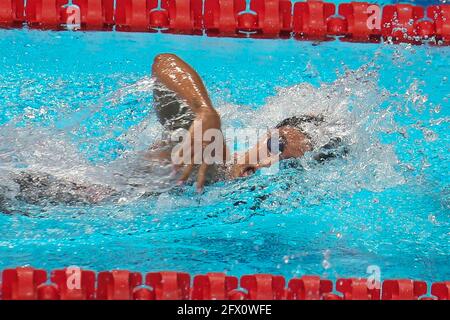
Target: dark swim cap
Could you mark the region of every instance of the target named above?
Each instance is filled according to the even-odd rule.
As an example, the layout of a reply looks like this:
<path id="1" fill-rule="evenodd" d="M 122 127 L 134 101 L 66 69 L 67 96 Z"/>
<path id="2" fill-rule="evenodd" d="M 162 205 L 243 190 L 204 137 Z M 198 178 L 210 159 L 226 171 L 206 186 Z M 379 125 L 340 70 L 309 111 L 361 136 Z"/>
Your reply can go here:
<path id="1" fill-rule="evenodd" d="M 276 126 L 277 129 L 281 127 L 287 126 L 296 128 L 302 131 L 302 133 L 307 134 L 303 132 L 302 127 L 303 124 L 307 123 L 311 123 L 317 126 L 324 122 L 324 120 L 323 116 L 301 115 L 303 116 L 294 116 L 283 120 L 279 123 Z"/>
<path id="2" fill-rule="evenodd" d="M 344 146 L 340 137 L 331 138 L 329 142 L 318 149 L 316 154 L 314 155 L 314 159 L 319 162 L 323 162 L 327 160 L 346 155 L 348 152 L 348 148 Z M 301 116 L 295 116 L 287 118 L 278 123 L 275 128 L 278 129 L 285 126 L 292 127 L 297 129 L 301 132 L 312 142 L 311 136 L 306 132 L 304 131 L 303 126 L 305 124 L 312 124 L 318 126 L 324 123 L 324 117 L 321 115 L 316 116 L 312 115 L 303 115 Z"/>

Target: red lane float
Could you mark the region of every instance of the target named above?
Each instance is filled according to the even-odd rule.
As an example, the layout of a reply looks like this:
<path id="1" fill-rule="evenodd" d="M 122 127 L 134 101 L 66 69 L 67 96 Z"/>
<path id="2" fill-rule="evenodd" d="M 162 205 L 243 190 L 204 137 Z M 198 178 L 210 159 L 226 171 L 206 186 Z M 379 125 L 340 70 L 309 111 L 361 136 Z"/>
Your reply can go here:
<path id="1" fill-rule="evenodd" d="M 117 31 L 141 31 L 154 32 L 160 29 L 164 32 L 191 34 L 202 34 L 202 0 L 162 0 L 159 7 L 159 0 L 117 0 L 116 5 L 115 17 L 116 27 Z"/>
<path id="2" fill-rule="evenodd" d="M 420 19 L 424 18 L 424 7 L 415 6 L 408 4 L 397 4 L 395 5 L 386 5 L 383 9 L 381 31 L 382 34 L 385 39 L 390 39 L 394 42 L 414 42 L 414 38 L 417 34 L 415 28 Z"/>
<path id="3" fill-rule="evenodd" d="M 266 274 L 258 274 L 256 275 L 246 275 L 241 277 L 240 285 L 247 291 L 246 299 L 253 300 L 281 300 L 285 298 L 285 279 L 281 276 L 277 276 Z"/>
<path id="4" fill-rule="evenodd" d="M 427 294 L 427 286 L 426 282 L 420 281 L 416 281 L 405 279 L 399 280 L 386 280 L 383 282 L 382 293 L 382 300 L 417 300 L 421 296 Z"/>
<path id="5" fill-rule="evenodd" d="M 149 8 L 151 8 L 149 18 L 149 22 L 151 30 L 164 29 L 168 29 L 170 24 L 169 19 L 169 14 L 167 10 L 167 8 L 158 8 L 158 0 L 149 0 Z"/>
<path id="6" fill-rule="evenodd" d="M 81 28 L 87 30 L 98 30 L 111 29 L 114 24 L 114 0 L 73 0 L 73 4 L 79 7 Z"/>
<path id="7" fill-rule="evenodd" d="M 339 15 L 343 16 L 347 24 L 346 35 L 349 38 L 354 41 L 379 41 L 381 36 L 380 19 L 381 8 L 377 5 L 372 4 L 365 2 L 353 2 L 348 4 L 344 3 L 339 5 L 338 11 Z"/>
<path id="8" fill-rule="evenodd" d="M 343 294 L 343 300 L 380 300 L 380 292 L 381 292 L 380 288 L 372 287 L 368 286 L 368 280 L 361 278 L 356 278 L 352 279 L 338 279 L 336 283 L 336 290 Z M 371 283 L 372 286 L 376 284 Z"/>
<path id="9" fill-rule="evenodd" d="M 433 5 L 426 8 L 409 4 L 393 4 L 382 7 L 366 2 L 353 2 L 339 4 L 337 12 L 335 4 L 316 0 L 295 3 L 291 0 L 252 0 L 248 9 L 244 0 L 117 0 L 114 9 L 114 0 L 73 0 L 70 6 L 67 0 L 28 0 L 24 9 L 24 0 L 1 0 L 0 5 L 0 26 L 10 27 L 25 22 L 33 28 L 56 29 L 72 28 L 71 25 L 78 25 L 81 30 L 111 30 L 113 26 L 119 31 L 162 32 L 184 34 L 206 34 L 210 36 L 252 37 L 257 38 L 290 38 L 318 40 L 331 40 L 338 36 L 341 41 L 368 42 L 377 42 L 382 40 L 394 43 L 402 42 L 419 44 L 426 40 L 432 44 L 450 45 L 450 4 Z"/>
<path id="10" fill-rule="evenodd" d="M 116 30 L 121 31 L 150 31 L 150 23 L 149 19 L 151 10 L 156 8 L 154 1 L 140 0 L 116 0 L 115 18 Z"/>
<path id="11" fill-rule="evenodd" d="M 29 267 L 21 267 L 13 269 L 6 269 L 1 273 L 0 299 L 7 300 L 165 300 L 283 300 L 437 300 L 450 300 L 450 281 L 432 283 L 430 293 L 426 282 L 406 279 L 398 280 L 386 280 L 380 284 L 360 278 L 340 279 L 336 280 L 334 289 L 332 281 L 318 276 L 304 276 L 287 281 L 284 277 L 277 275 L 263 274 L 245 275 L 239 278 L 220 273 L 212 273 L 194 276 L 191 287 L 191 277 L 188 273 L 176 272 L 155 272 L 147 273 L 145 279 L 142 273 L 123 270 L 104 271 L 98 273 L 73 267 L 51 271 L 49 278 L 46 271 Z"/>
<path id="12" fill-rule="evenodd" d="M 329 280 L 324 280 L 317 276 L 304 276 L 299 279 L 291 279 L 288 284 L 288 288 L 287 297 L 288 300 L 320 300 L 325 299 L 326 296 L 332 292 L 333 288 L 333 283 Z"/>
<path id="13" fill-rule="evenodd" d="M 52 271 L 50 276 L 51 282 L 55 284 L 58 294 L 59 299 L 66 300 L 91 300 L 95 298 L 96 288 L 95 289 L 96 276 L 93 271 L 83 270 L 76 268 L 67 268 L 62 270 L 56 270 Z"/>
<path id="14" fill-rule="evenodd" d="M 291 13 L 292 5 L 289 0 L 253 0 L 250 4 L 250 10 L 256 12 L 257 21 L 254 30 L 249 31 L 256 31 L 265 37 L 270 38 L 281 36 L 284 37 L 289 36 L 292 29 Z M 241 18 L 244 15 L 240 15 Z"/>
<path id="15" fill-rule="evenodd" d="M 45 29 L 58 29 L 61 25 L 66 23 L 63 6 L 67 4 L 67 0 L 27 0 L 25 10 L 26 20 L 30 27 Z"/>
<path id="16" fill-rule="evenodd" d="M 190 298 L 190 275 L 186 273 L 176 272 L 159 272 L 157 273 L 148 273 L 146 276 L 145 284 L 151 287 L 155 292 L 155 300 L 185 300 Z"/>
<path id="17" fill-rule="evenodd" d="M 47 281 L 47 274 L 45 270 L 40 270 L 29 267 L 19 267 L 15 269 L 7 269 L 2 272 L 2 289 L 1 296 L 3 300 L 36 300 L 38 297 L 38 287 Z"/>
<path id="18" fill-rule="evenodd" d="M 142 284 L 142 275 L 139 273 L 122 270 L 114 270 L 110 272 L 101 272 L 98 274 L 98 278 L 97 299 L 104 300 L 129 300 L 133 299 L 134 295 L 134 289 Z"/>
<path id="19" fill-rule="evenodd" d="M 161 6 L 163 11 L 167 13 L 168 28 L 167 32 L 183 34 L 202 34 L 202 0 L 162 0 Z"/>
<path id="20" fill-rule="evenodd" d="M 293 30 L 296 37 L 307 39 L 324 39 L 328 35 L 327 22 L 329 18 L 335 14 L 335 5 L 332 3 L 327 3 L 315 0 L 309 0 L 306 2 L 298 2 L 294 4 L 293 23 Z"/>
<path id="21" fill-rule="evenodd" d="M 244 36 L 247 34 L 259 37 L 271 38 L 281 36 L 285 37 L 290 35 L 292 29 L 291 22 L 292 17 L 291 14 L 292 3 L 288 0 L 253 0 L 250 4 L 250 11 L 246 11 L 246 0 L 205 0 L 205 7 L 203 19 L 204 27 L 207 35 L 214 36 Z"/>
<path id="22" fill-rule="evenodd" d="M 194 277 L 193 288 L 192 287 L 191 300 L 224 300 L 228 299 L 232 295 L 232 291 L 237 289 L 238 285 L 238 278 L 225 275 L 224 273 L 209 273 L 206 275 L 198 275 Z"/>
<path id="23" fill-rule="evenodd" d="M 246 9 L 246 0 L 205 0 L 204 5 L 203 23 L 206 34 L 212 36 L 236 36 L 238 32 L 238 14 Z"/>
<path id="24" fill-rule="evenodd" d="M 13 25 L 24 22 L 24 0 L 2 0 L 0 3 L 0 25 Z"/>
<path id="25" fill-rule="evenodd" d="M 427 20 L 419 20 L 421 21 L 417 21 L 414 25 L 416 37 L 416 42 L 420 43 L 420 40 L 425 40 L 429 39 L 435 35 L 435 25 L 433 21 Z"/>
<path id="26" fill-rule="evenodd" d="M 428 7 L 427 12 L 427 16 L 434 21 L 435 33 L 438 39 L 446 43 L 450 43 L 450 4 L 444 4 L 442 5 L 432 6 Z"/>
<path id="27" fill-rule="evenodd" d="M 443 282 L 433 283 L 431 289 L 431 293 L 432 295 L 437 297 L 437 299 L 442 300 L 450 300 L 450 281 L 446 281 L 448 282 Z"/>
<path id="28" fill-rule="evenodd" d="M 37 287 L 37 299 L 40 300 L 61 300 L 61 297 L 58 288 L 55 284 L 43 284 Z"/>
<path id="29" fill-rule="evenodd" d="M 340 17 L 332 16 L 334 17 L 329 17 L 327 20 L 327 35 L 330 36 L 341 36 L 346 34 L 348 26 L 347 27 L 347 22 L 344 18 Z"/>

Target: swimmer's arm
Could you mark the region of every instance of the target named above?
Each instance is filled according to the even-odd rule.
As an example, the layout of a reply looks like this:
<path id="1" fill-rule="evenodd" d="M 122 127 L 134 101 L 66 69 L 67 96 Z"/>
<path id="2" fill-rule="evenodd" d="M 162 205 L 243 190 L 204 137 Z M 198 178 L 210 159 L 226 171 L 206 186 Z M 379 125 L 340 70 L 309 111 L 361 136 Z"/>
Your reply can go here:
<path id="1" fill-rule="evenodd" d="M 191 140 L 185 142 L 188 146 L 192 147 L 195 143 L 194 127 L 201 125 L 203 133 L 202 138 L 208 129 L 216 129 L 221 130 L 221 120 L 219 115 L 213 107 L 205 87 L 200 77 L 194 69 L 174 54 L 161 54 L 155 57 L 152 71 L 152 75 L 163 85 L 175 93 L 186 102 L 190 109 L 196 114 L 196 118 L 190 128 L 191 135 Z M 204 160 L 199 168 L 197 180 L 197 187 L 200 192 L 205 184 L 206 176 L 206 172 L 209 165 Z M 180 183 L 186 181 L 192 173 L 193 166 L 193 162 L 188 163 L 182 163 L 186 166 L 180 179 Z M 225 143 L 223 143 L 225 161 L 228 157 L 229 153 Z M 204 149 L 206 141 L 200 141 Z M 194 157 L 193 151 L 191 156 Z"/>
<path id="2" fill-rule="evenodd" d="M 161 54 L 155 57 L 152 69 L 152 75 L 167 88 L 177 94 L 181 99 L 185 101 L 192 111 L 197 114 L 205 112 L 207 113 L 211 112 L 215 113 L 215 111 L 202 80 L 195 70 L 177 56 L 173 54 Z"/>

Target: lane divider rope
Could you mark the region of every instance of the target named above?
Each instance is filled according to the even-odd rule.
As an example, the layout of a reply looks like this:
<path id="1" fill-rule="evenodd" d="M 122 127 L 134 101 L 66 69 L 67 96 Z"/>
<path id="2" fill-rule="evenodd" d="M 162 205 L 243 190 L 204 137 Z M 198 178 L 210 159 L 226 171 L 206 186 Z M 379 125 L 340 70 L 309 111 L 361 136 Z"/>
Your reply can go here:
<path id="1" fill-rule="evenodd" d="M 221 273 L 210 273 L 195 276 L 182 272 L 152 272 L 145 274 L 123 270 L 97 272 L 70 267 L 49 272 L 31 267 L 19 267 L 3 270 L 1 278 L 0 299 L 7 300 L 168 300 L 450 300 L 450 281 L 436 282 L 428 286 L 426 282 L 407 279 L 392 279 L 377 283 L 371 279 L 357 278 L 338 279 L 334 282 L 317 276 L 304 276 L 287 280 L 280 275 L 263 274 L 245 275 L 239 278 Z"/>
<path id="2" fill-rule="evenodd" d="M 12 28 L 26 25 L 30 28 L 57 30 L 64 30 L 77 25 L 79 30 L 110 30 L 136 32 L 158 32 L 182 34 L 235 37 L 270 38 L 291 38 L 309 40 L 332 40 L 337 38 L 342 41 L 405 43 L 420 44 L 426 42 L 436 45 L 450 45 L 450 4 L 433 5 L 425 7 L 408 4 L 396 4 L 381 6 L 365 2 L 355 2 L 336 4 L 315 0 L 294 3 L 289 0 L 251 0 L 248 9 L 245 0 L 115 0 L 75 0 L 31 0 L 14 0 L 1 0 L 0 5 L 0 27 Z"/>

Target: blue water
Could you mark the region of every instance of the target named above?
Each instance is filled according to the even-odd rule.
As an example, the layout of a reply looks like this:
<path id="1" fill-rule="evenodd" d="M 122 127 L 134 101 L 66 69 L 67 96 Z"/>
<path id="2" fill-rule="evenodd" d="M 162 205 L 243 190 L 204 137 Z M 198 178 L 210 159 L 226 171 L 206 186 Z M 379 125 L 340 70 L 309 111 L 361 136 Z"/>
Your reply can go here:
<path id="1" fill-rule="evenodd" d="M 152 111 L 150 91 L 136 89 L 135 84 L 148 80 L 154 55 L 164 52 L 176 53 L 194 67 L 203 78 L 214 103 L 224 118 L 224 125 L 251 126 L 257 122 L 270 125 L 274 110 L 281 106 L 290 112 L 317 108 L 342 109 L 351 126 L 349 137 L 355 144 L 349 159 L 332 161 L 322 166 L 307 166 L 307 170 L 287 169 L 273 176 L 257 175 L 247 179 L 221 182 L 206 187 L 203 195 L 196 194 L 194 186 L 173 189 L 162 194 L 95 205 L 36 205 L 8 199 L 0 216 L 0 268 L 29 264 L 46 269 L 75 265 L 96 270 L 123 268 L 140 271 L 179 270 L 195 273 L 225 271 L 231 274 L 274 273 L 289 277 L 306 274 L 316 274 L 331 278 L 366 275 L 366 268 L 371 265 L 379 266 L 382 278 L 414 278 L 434 281 L 450 279 L 449 99 L 450 47 L 362 44 L 334 42 L 316 44 L 291 40 L 226 39 L 155 34 L 46 32 L 22 30 L 0 30 L 0 170 L 33 168 L 66 174 L 72 178 L 83 174 L 86 167 L 96 173 L 133 150 L 151 145 L 159 129 Z M 0 177 L 0 186 L 13 184 L 6 176 Z M 285 89 L 303 83 L 298 91 Z"/>

